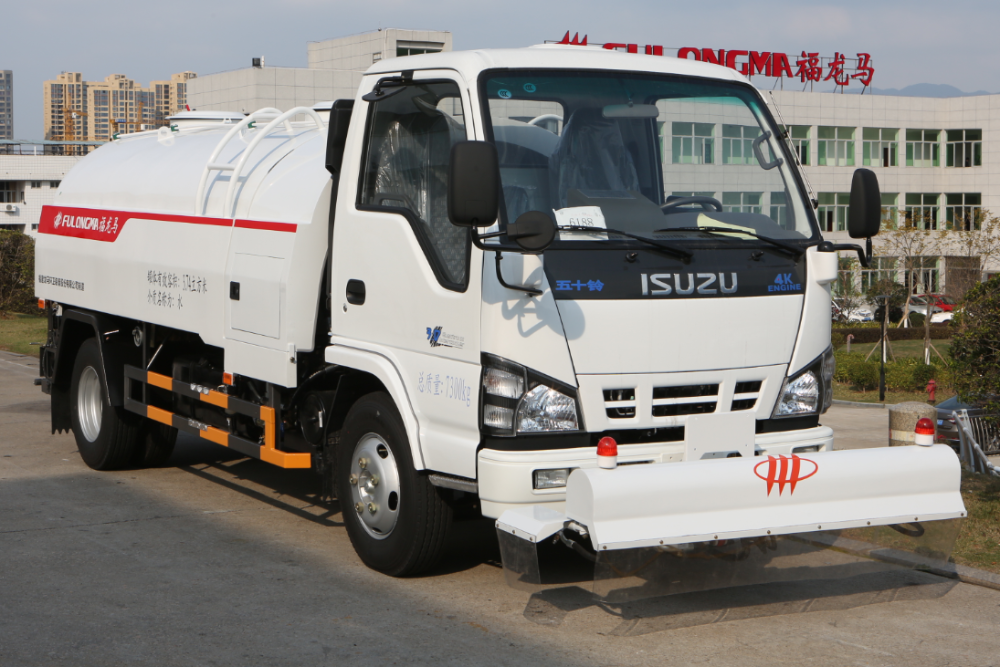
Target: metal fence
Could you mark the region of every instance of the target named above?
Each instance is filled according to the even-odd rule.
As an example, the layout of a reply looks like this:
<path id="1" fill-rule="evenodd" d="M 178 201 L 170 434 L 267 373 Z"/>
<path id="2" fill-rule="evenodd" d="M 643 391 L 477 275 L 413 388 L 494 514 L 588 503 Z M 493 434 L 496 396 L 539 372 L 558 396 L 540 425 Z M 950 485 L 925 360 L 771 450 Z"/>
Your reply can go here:
<path id="1" fill-rule="evenodd" d="M 990 422 L 979 416 L 970 417 L 966 409 L 952 412 L 959 429 L 960 448 L 959 455 L 964 465 L 972 472 L 1000 476 L 1000 469 L 988 460 L 990 455 L 1000 455 L 1000 429 L 996 422 Z"/>

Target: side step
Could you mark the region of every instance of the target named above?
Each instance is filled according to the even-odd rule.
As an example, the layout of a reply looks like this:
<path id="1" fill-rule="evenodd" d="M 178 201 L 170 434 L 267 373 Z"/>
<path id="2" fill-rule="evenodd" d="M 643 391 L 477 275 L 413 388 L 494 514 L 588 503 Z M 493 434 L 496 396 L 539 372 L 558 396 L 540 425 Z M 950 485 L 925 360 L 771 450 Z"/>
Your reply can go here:
<path id="1" fill-rule="evenodd" d="M 279 467 L 293 469 L 306 469 L 311 467 L 311 457 L 310 453 L 286 452 L 276 449 L 276 421 L 274 408 L 246 401 L 199 385 L 182 382 L 161 374 L 125 365 L 125 409 L 234 450 L 249 457 L 256 458 Z M 131 399 L 133 381 L 140 382 L 213 405 L 223 409 L 264 421 L 264 445 L 240 437 L 222 429 Z"/>

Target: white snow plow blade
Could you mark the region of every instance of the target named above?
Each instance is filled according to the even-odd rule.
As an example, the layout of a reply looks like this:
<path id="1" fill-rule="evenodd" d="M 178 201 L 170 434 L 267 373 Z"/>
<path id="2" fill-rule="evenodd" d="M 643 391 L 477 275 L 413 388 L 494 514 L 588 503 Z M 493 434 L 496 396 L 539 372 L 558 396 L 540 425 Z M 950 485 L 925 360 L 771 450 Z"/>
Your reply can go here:
<path id="1" fill-rule="evenodd" d="M 965 509 L 960 493 L 960 463 L 952 450 L 945 445 L 825 452 L 793 457 L 761 457 L 629 466 L 611 470 L 577 469 L 569 476 L 565 515 L 588 530 L 593 547 L 599 551 L 871 526 L 909 523 L 964 517 Z"/>
<path id="2" fill-rule="evenodd" d="M 595 594 L 607 600 L 622 600 L 728 587 L 816 579 L 835 579 L 876 574 L 899 567 L 933 571 L 949 559 L 965 509 L 960 493 L 960 465 L 954 453 L 948 446 L 908 447 L 818 453 L 799 456 L 742 458 L 573 470 L 568 480 L 565 514 L 537 504 L 505 512 L 496 522 L 506 578 L 512 586 L 530 589 L 571 582 L 565 576 L 573 565 L 554 565 L 568 548 L 591 563 Z"/>

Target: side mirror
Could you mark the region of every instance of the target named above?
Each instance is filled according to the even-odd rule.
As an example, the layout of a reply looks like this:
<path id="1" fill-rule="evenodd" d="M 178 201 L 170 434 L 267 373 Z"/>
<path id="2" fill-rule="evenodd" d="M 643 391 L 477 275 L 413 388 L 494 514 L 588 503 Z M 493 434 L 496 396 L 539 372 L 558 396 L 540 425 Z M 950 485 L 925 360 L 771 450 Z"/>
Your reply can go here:
<path id="1" fill-rule="evenodd" d="M 848 215 L 848 230 L 851 238 L 870 238 L 878 233 L 881 225 L 881 196 L 877 178 L 874 172 L 864 168 L 855 170 L 852 182 Z"/>
<path id="2" fill-rule="evenodd" d="M 447 204 L 449 218 L 454 225 L 466 227 L 489 227 L 496 221 L 498 214 L 500 177 L 497 151 L 494 144 L 480 141 L 465 141 L 454 144 L 451 149 L 448 182 Z"/>
<path id="3" fill-rule="evenodd" d="M 544 251 L 553 241 L 557 232 L 556 225 L 549 215 L 540 211 L 530 211 L 523 214 L 513 223 L 509 223 L 506 228 L 506 236 L 512 240 L 524 251 L 530 253 L 539 253 Z"/>

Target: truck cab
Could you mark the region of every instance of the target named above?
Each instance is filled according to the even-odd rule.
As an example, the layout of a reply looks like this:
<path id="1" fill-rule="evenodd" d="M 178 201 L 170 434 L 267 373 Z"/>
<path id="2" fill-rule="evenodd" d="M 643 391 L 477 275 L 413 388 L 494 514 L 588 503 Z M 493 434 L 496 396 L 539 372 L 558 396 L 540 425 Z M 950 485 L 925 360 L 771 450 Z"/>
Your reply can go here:
<path id="1" fill-rule="evenodd" d="M 335 492 L 355 547 L 367 565 L 391 574 L 415 573 L 435 562 L 453 513 L 499 518 L 507 510 L 540 506 L 561 512 L 572 472 L 597 467 L 597 442 L 614 440 L 620 465 L 679 464 L 715 459 L 795 456 L 832 450 L 833 432 L 819 421 L 831 402 L 830 285 L 836 277 L 838 247 L 823 240 L 795 156 L 759 91 L 732 69 L 697 62 L 571 46 L 419 55 L 381 61 L 368 70 L 354 99 L 333 102 L 328 121 L 311 109 L 262 110 L 235 122 L 175 127 L 123 137 L 88 156 L 67 177 L 39 227 L 37 290 L 50 316 L 50 334 L 42 355 L 42 389 L 52 395 L 53 430 L 72 429 L 88 465 L 100 469 L 164 462 L 179 429 L 283 467 L 314 467 Z M 880 220 L 877 181 L 860 169 L 852 193 L 852 236 L 871 237 Z"/>

